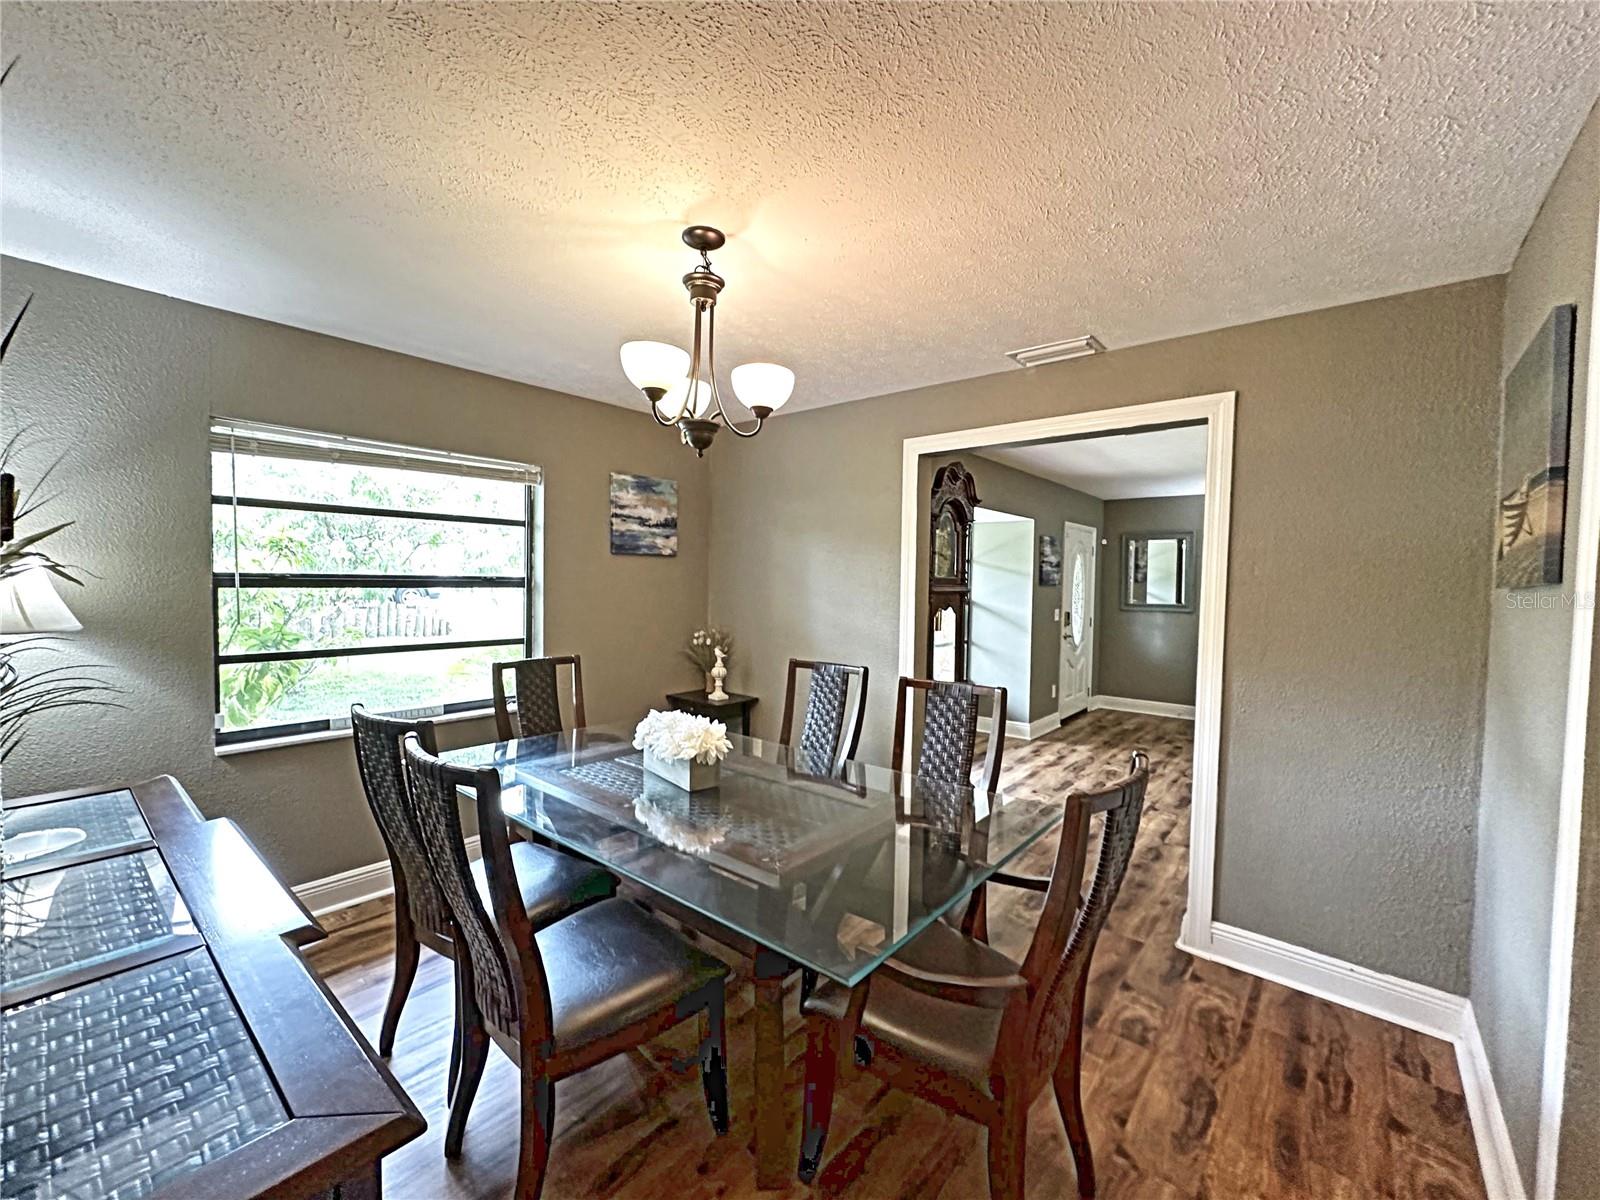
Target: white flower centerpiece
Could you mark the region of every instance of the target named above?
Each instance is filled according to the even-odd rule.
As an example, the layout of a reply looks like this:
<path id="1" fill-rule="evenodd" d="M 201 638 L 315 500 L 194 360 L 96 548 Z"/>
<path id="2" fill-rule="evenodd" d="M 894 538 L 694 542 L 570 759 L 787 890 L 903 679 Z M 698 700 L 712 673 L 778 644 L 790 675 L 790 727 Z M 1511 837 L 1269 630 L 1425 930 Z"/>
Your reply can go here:
<path id="1" fill-rule="evenodd" d="M 643 794 L 634 799 L 635 817 L 658 842 L 690 854 L 705 855 L 723 841 L 732 827 L 732 818 L 726 815 L 711 817 L 689 811 L 675 811 Z M 678 797 L 685 806 L 697 803 L 689 797 Z"/>
<path id="2" fill-rule="evenodd" d="M 637 725 L 633 745 L 643 751 L 643 763 L 646 770 L 690 792 L 717 786 L 720 764 L 732 748 L 724 723 L 687 712 L 653 710 Z"/>

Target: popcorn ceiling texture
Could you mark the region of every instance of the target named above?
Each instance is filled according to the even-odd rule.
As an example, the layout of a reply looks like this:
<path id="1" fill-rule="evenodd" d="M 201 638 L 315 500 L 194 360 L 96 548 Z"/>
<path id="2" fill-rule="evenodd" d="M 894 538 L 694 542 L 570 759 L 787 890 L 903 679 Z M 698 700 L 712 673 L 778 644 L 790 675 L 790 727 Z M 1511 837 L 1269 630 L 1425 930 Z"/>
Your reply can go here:
<path id="1" fill-rule="evenodd" d="M 20 64 L 5 88 L 3 247 L 7 253 L 224 308 L 613 402 L 634 403 L 615 356 L 625 337 L 686 338 L 681 226 L 699 220 L 726 228 L 723 364 L 770 357 L 797 368 L 796 409 L 1004 370 L 1003 351 L 1093 330 L 1112 348 L 1506 270 L 1600 83 L 1600 8 L 1593 5 L 774 5 L 4 4 L 0 32 Z"/>

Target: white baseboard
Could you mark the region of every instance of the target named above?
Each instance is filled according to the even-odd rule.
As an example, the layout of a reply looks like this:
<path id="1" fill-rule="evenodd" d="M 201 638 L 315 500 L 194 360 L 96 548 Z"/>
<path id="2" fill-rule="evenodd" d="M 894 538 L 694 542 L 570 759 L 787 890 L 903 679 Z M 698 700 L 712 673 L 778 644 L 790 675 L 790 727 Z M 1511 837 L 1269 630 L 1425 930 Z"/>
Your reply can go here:
<path id="1" fill-rule="evenodd" d="M 1038 739 L 1060 728 L 1061 722 L 1059 715 L 1052 713 L 1030 723 L 1013 720 L 1006 721 L 1006 737 L 1029 741 Z M 980 715 L 977 720 L 977 728 L 980 733 L 988 733 L 992 727 L 992 718 Z"/>
<path id="2" fill-rule="evenodd" d="M 1212 923 L 1207 945 L 1196 945 L 1181 937 L 1178 946 L 1187 952 L 1452 1043 L 1456 1051 L 1457 1062 L 1489 1200 L 1527 1200 L 1479 1029 L 1468 998 L 1368 969 L 1310 950 L 1232 926 Z"/>
<path id="3" fill-rule="evenodd" d="M 292 889 L 296 896 L 315 917 L 385 896 L 393 891 L 393 883 L 389 862 L 384 860 L 304 883 Z M 481 854 L 478 835 L 465 839 L 469 857 L 476 860 Z"/>
<path id="4" fill-rule="evenodd" d="M 1212 923 L 1209 946 L 1192 945 L 1180 940 L 1180 948 L 1196 955 L 1451 1042 L 1459 1040 L 1468 1002 L 1465 998 L 1424 985 L 1367 969 L 1311 950 L 1228 925 Z"/>
<path id="5" fill-rule="evenodd" d="M 1060 729 L 1062 725 L 1062 717 L 1057 713 L 1048 713 L 1026 727 L 1025 739 L 1031 741 L 1048 735 Z"/>
<path id="6" fill-rule="evenodd" d="M 1526 1200 L 1526 1193 L 1478 1024 L 1469 1000 L 1467 1004 L 1461 1035 L 1456 1044 L 1458 1065 L 1479 1157 L 1488 1200 Z"/>
<path id="7" fill-rule="evenodd" d="M 1191 720 L 1195 719 L 1196 706 L 1113 696 L 1097 695 L 1090 697 L 1089 710 L 1104 709 Z"/>

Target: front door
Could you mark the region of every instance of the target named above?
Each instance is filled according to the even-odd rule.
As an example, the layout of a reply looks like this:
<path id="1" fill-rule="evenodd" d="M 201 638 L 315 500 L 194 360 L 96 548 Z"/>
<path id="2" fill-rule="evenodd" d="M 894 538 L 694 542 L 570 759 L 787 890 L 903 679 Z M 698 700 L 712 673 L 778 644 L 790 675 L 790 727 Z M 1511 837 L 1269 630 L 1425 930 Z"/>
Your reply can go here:
<path id="1" fill-rule="evenodd" d="M 1092 527 L 1065 523 L 1062 547 L 1060 654 L 1058 696 L 1058 711 L 1062 719 L 1087 709 L 1092 691 L 1097 533 Z"/>

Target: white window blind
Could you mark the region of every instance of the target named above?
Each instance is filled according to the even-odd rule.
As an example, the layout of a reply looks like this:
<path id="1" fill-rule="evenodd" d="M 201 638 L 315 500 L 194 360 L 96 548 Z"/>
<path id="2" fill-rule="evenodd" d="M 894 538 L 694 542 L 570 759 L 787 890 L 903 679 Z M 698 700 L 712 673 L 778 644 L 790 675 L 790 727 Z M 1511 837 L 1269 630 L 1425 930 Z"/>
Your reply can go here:
<path id="1" fill-rule="evenodd" d="M 342 435 L 310 432 L 271 424 L 219 417 L 212 420 L 210 443 L 214 451 L 268 455 L 274 457 L 424 471 L 537 486 L 542 483 L 542 471 L 536 465 L 402 445 Z"/>

